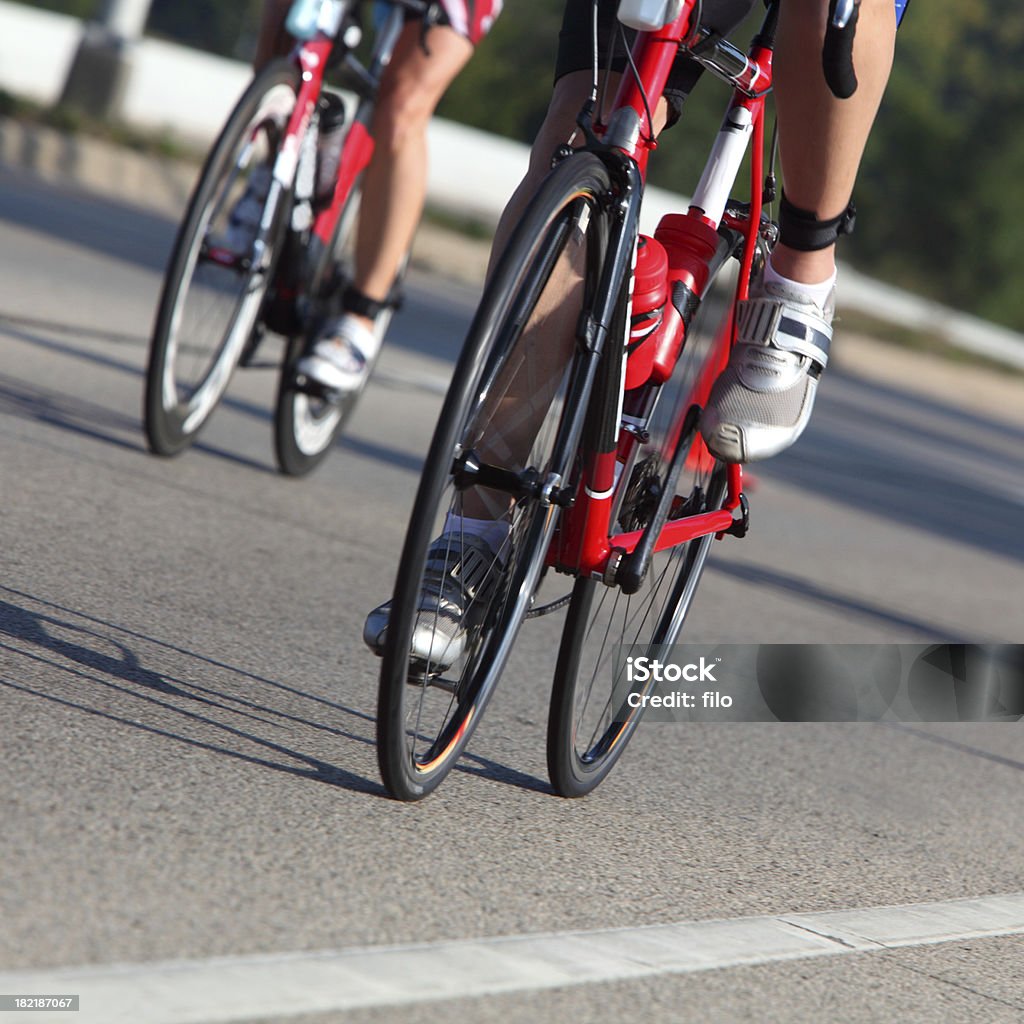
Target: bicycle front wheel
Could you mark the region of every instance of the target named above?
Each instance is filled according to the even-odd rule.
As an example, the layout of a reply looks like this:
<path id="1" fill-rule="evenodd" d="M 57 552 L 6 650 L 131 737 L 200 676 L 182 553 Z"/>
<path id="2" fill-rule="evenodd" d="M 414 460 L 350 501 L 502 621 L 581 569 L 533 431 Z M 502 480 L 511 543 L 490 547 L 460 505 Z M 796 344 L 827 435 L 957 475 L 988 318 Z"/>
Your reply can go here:
<path id="1" fill-rule="evenodd" d="M 582 310 L 592 301 L 607 245 L 607 219 L 603 204 L 610 188 L 606 170 L 596 157 L 580 155 L 568 159 L 551 173 L 518 227 L 490 281 L 464 347 L 431 446 L 415 504 L 397 577 L 384 644 L 378 711 L 378 756 L 383 779 L 392 796 L 413 801 L 432 791 L 450 771 L 478 723 L 538 584 L 556 520 L 556 506 L 543 500 L 530 481 L 548 481 L 556 449 L 570 445 L 577 428 L 566 397 L 578 382 L 575 336 Z M 478 546 L 474 585 L 464 595 L 460 629 L 454 630 L 444 608 L 424 597 L 438 591 L 438 564 L 453 568 L 443 579 L 467 578 L 469 563 L 458 560 L 473 544 L 467 540 L 470 520 L 486 526 L 489 561 L 482 565 Z M 472 468 L 485 466 L 491 487 L 472 482 L 485 479 Z"/>
<path id="2" fill-rule="evenodd" d="M 270 65 L 255 78 L 232 113 L 202 171 L 176 241 L 165 279 L 149 354 L 144 409 L 145 434 L 152 452 L 167 456 L 177 454 L 192 443 L 220 401 L 252 335 L 273 272 L 288 197 L 274 185 L 271 172 L 279 146 L 296 102 L 300 73 L 283 60 Z M 266 219 L 266 202 L 276 201 L 271 230 L 261 238 L 258 226 Z"/>
<path id="3" fill-rule="evenodd" d="M 642 716 L 642 708 L 631 708 L 626 700 L 630 689 L 624 677 L 624 647 L 635 656 L 678 641 L 714 537 L 706 536 L 655 554 L 640 588 L 634 595 L 587 577 L 576 580 L 560 646 L 549 717 L 547 749 L 549 775 L 556 792 L 565 797 L 580 797 L 592 791 L 607 775 L 621 755 Z M 729 329 L 731 307 L 724 286 L 713 291 L 715 276 L 722 277 L 720 264 L 712 275 L 671 378 L 649 397 L 647 428 L 650 438 L 621 480 L 617 524 L 622 531 L 641 530 L 648 524 L 664 485 L 673 454 L 680 443 L 690 445 L 684 467 L 678 479 L 670 519 L 720 508 L 725 495 L 725 467 L 708 453 L 699 435 L 689 429 L 695 424 L 694 391 L 721 332 Z"/>

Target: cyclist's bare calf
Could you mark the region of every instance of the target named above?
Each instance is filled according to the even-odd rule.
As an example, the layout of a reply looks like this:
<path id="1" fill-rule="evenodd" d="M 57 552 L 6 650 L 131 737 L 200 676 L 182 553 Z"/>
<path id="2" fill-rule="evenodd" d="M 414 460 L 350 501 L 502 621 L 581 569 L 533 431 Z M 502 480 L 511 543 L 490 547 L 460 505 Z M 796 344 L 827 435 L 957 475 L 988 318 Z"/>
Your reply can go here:
<path id="1" fill-rule="evenodd" d="M 593 74 L 590 70 L 567 73 L 556 81 L 545 119 L 532 146 L 527 173 L 503 210 L 493 241 L 488 276 L 492 272 L 515 227 L 552 166 L 552 158 L 557 148 L 570 142 L 578 146 L 584 141 L 577 127 L 577 118 L 592 89 Z M 571 350 L 579 312 L 583 270 L 583 250 L 576 250 L 575 258 L 561 261 L 556 267 L 549 284 L 542 295 L 524 337 L 534 335 L 541 340 L 535 349 L 549 359 L 545 368 L 536 360 L 532 368 L 550 382 L 555 381 Z M 553 396 L 537 391 L 535 382 L 514 382 L 494 416 L 495 432 L 482 443 L 479 453 L 485 460 L 501 465 L 522 468 Z M 509 507 L 508 497 L 474 487 L 463 495 L 462 513 L 471 519 L 499 519 Z M 612 72 L 602 92 L 613 99 L 621 76 Z M 667 119 L 667 105 L 662 99 L 655 114 L 656 129 L 660 131 Z"/>
<path id="2" fill-rule="evenodd" d="M 431 117 L 442 96 L 474 52 L 470 41 L 447 26 L 433 26 L 429 33 L 429 53 L 422 46 L 422 27 L 415 22 L 406 25 L 383 79 L 371 131 L 377 146 L 365 176 L 357 240 L 355 286 L 370 298 L 380 302 L 387 298 L 401 261 L 410 245 L 424 207 L 427 173 L 427 129 Z"/>
<path id="3" fill-rule="evenodd" d="M 796 207 L 813 213 L 822 221 L 842 215 L 850 201 L 860 161 L 887 82 L 892 63 L 896 26 L 893 0 L 862 0 L 855 44 L 854 58 L 859 86 L 850 99 L 837 100 L 827 87 L 818 55 L 822 52 L 828 8 L 827 0 L 787 0 L 781 6 L 774 64 L 775 95 L 779 118 L 780 152 L 786 195 Z M 786 244 L 786 234 L 771 256 L 776 272 L 791 280 L 812 284 L 829 280 L 835 270 L 835 244 L 816 251 L 804 251 Z"/>

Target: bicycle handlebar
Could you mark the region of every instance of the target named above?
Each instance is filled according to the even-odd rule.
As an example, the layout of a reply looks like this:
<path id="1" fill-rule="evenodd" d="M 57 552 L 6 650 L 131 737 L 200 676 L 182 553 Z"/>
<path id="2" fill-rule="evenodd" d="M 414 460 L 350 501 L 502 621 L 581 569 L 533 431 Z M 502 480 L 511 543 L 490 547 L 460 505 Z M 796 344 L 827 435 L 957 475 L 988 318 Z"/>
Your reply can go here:
<path id="1" fill-rule="evenodd" d="M 859 13 L 860 0 L 830 0 L 828 21 L 822 55 L 823 71 L 829 88 L 837 98 L 846 99 L 853 95 L 858 85 L 853 62 L 853 45 Z"/>

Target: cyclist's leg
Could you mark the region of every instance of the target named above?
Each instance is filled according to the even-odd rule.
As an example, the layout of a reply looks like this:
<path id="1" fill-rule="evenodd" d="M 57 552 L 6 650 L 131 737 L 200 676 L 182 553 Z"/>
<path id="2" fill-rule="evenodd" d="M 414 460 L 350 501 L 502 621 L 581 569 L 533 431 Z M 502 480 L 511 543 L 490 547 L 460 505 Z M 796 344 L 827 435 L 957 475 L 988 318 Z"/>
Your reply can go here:
<path id="1" fill-rule="evenodd" d="M 552 157 L 558 147 L 570 143 L 579 146 L 584 142 L 576 121 L 593 85 L 593 63 L 592 12 L 589 0 L 566 0 L 555 71 L 555 86 L 545 119 L 532 148 L 527 173 L 505 208 L 496 231 L 488 274 L 492 272 L 511 234 L 551 167 Z M 615 0 L 599 0 L 597 51 L 603 67 L 598 95 L 608 107 L 613 103 L 626 62 L 626 44 L 618 37 L 605 70 L 612 34 L 617 31 Z M 582 279 L 582 268 L 574 267 L 565 277 L 562 302 L 550 310 L 545 326 L 545 340 L 556 366 L 560 364 L 566 346 L 572 343 L 577 305 L 573 300 L 573 285 Z M 665 92 L 654 109 L 654 135 L 658 135 L 679 117 L 684 100 L 702 73 L 695 63 L 681 59 L 675 62 Z M 753 0 L 711 0 L 703 7 L 704 23 L 725 35 L 747 15 Z M 507 438 L 521 450 L 528 449 L 534 421 L 510 409 Z M 472 496 L 468 496 L 467 509 L 472 505 Z M 552 343 L 551 339 L 562 339 L 561 344 Z"/>
<path id="2" fill-rule="evenodd" d="M 547 113 L 532 147 L 527 172 L 503 211 L 494 238 L 488 275 L 492 272 L 512 233 L 551 167 L 556 149 L 572 140 L 579 145 L 576 119 L 592 88 L 592 71 L 572 71 L 557 79 Z M 579 309 L 577 293 L 583 278 L 582 264 L 567 261 L 556 268 L 562 279 L 545 293 L 529 330 L 543 337 L 543 352 L 549 355 L 552 369 L 563 365 L 567 349 L 572 345 Z M 534 386 L 528 394 L 520 394 L 513 388 L 506 396 L 506 411 L 495 419 L 498 428 L 482 443 L 480 454 L 486 459 L 493 454 L 495 461 L 516 460 L 518 453 L 529 451 L 539 421 L 543 419 L 546 407 L 545 394 Z M 463 504 L 465 516 L 486 522 L 501 517 L 504 510 L 491 493 L 473 489 L 466 493 Z M 655 113 L 656 131 L 663 129 L 668 116 L 668 104 L 662 99 Z M 620 75 L 614 72 L 608 76 L 606 94 L 614 96 Z M 557 376 L 553 372 L 547 378 L 553 380 Z M 482 531 L 490 532 L 489 527 L 481 526 Z"/>
<path id="3" fill-rule="evenodd" d="M 535 386 L 538 380 L 554 381 L 572 345 L 579 312 L 578 291 L 584 276 L 582 248 L 578 258 L 569 257 L 556 267 L 551 282 L 537 304 L 530 326 L 524 331 L 523 344 L 546 357 L 547 366 L 533 359 L 534 385 L 527 389 L 526 378 L 515 381 L 504 393 L 504 400 L 487 434 L 480 440 L 476 451 L 486 461 L 524 467 L 539 426 L 548 411 L 543 385 Z M 550 169 L 555 148 L 573 140 L 579 146 L 576 118 L 591 91 L 593 77 L 585 34 L 566 47 L 567 29 L 575 26 L 573 0 L 568 0 L 553 93 L 545 119 L 533 145 L 527 173 L 506 206 L 496 231 L 488 274 L 490 279 L 512 234 Z M 504 495 L 472 487 L 463 493 L 456 513 L 444 531 L 458 537 L 478 537 L 495 552 L 502 546 L 509 503 Z M 363 638 L 377 651 L 390 613 L 387 603 L 370 612 Z M 683 96 L 695 79 L 692 69 L 679 68 L 681 73 L 673 80 L 672 99 L 676 115 Z M 660 99 L 654 115 L 656 133 L 664 127 L 671 116 L 670 103 Z M 610 103 L 615 96 L 620 74 L 613 70 L 601 88 Z M 604 3 L 604 16 L 614 16 L 614 3 Z M 532 337 L 539 336 L 543 345 L 533 345 Z M 583 15 L 590 16 L 584 0 Z"/>
<path id="4" fill-rule="evenodd" d="M 545 119 L 532 146 L 527 172 L 502 212 L 493 242 L 488 273 L 490 277 L 513 232 L 552 165 L 552 156 L 558 146 L 566 144 L 574 135 L 577 116 L 591 89 L 592 72 L 574 72 L 557 79 Z M 542 297 L 528 332 L 543 334 L 543 351 L 550 356 L 551 367 L 561 366 L 572 340 L 579 308 L 575 298 L 582 279 L 582 252 L 579 260 L 567 259 L 554 268 L 560 279 L 552 282 Z M 546 407 L 544 395 L 534 381 L 530 394 L 520 394 L 515 386 L 506 393 L 504 414 L 496 417 L 502 428 L 484 440 L 479 454 L 486 460 L 499 462 L 521 461 L 518 454 L 529 451 L 538 422 L 543 418 Z M 463 515 L 483 522 L 500 519 L 506 507 L 495 493 L 471 488 L 463 498 Z M 490 533 L 490 527 L 481 525 L 480 530 Z"/>
<path id="5" fill-rule="evenodd" d="M 729 364 L 714 387 L 700 427 L 709 448 L 721 459 L 732 462 L 762 460 L 787 448 L 802 434 L 811 414 L 818 379 L 826 366 L 832 333 L 835 274 L 835 238 L 848 205 L 859 165 L 891 68 L 896 26 L 893 0 L 862 0 L 854 57 L 859 85 L 852 98 L 837 101 L 827 86 L 819 60 L 808 57 L 822 52 L 827 16 L 828 0 L 787 0 L 781 8 L 774 65 L 784 185 L 780 241 L 739 320 L 738 337 Z"/>
<path id="6" fill-rule="evenodd" d="M 479 439 L 474 450 L 485 461 L 505 467 L 525 468 L 537 430 L 547 413 L 543 382 L 556 379 L 555 368 L 564 366 L 566 353 L 571 346 L 580 305 L 571 303 L 583 279 L 584 256 L 581 248 L 578 257 L 570 240 L 554 267 L 517 344 L 531 354 L 529 375 L 514 374 L 499 390 L 502 404 L 489 420 L 494 428 Z M 511 503 L 506 494 L 475 486 L 460 493 L 434 546 L 445 557 L 435 559 L 436 592 L 439 605 L 443 595 L 446 618 L 461 618 L 461 610 L 442 584 L 447 577 L 460 578 L 467 572 L 462 566 L 464 544 L 472 537 L 470 557 L 481 562 L 475 551 L 481 543 L 489 552 L 492 565 L 505 546 L 512 525 L 508 522 Z M 533 147 L 528 172 L 504 210 L 492 249 L 492 261 L 488 271 L 489 281 L 514 230 L 551 167 L 551 154 L 574 133 L 575 119 L 590 90 L 590 72 L 571 75 L 558 81 L 545 119 Z M 389 601 L 370 612 L 364 630 L 364 640 L 379 655 L 391 611 Z M 544 323 L 543 348 L 535 345 L 538 323 Z M 425 593 L 422 605 L 427 608 L 434 597 Z M 541 367 L 537 353 L 543 353 L 545 365 Z"/>
<path id="7" fill-rule="evenodd" d="M 344 390 L 359 387 L 380 343 L 373 331 L 373 304 L 385 303 L 419 222 L 425 200 L 428 156 L 427 129 L 431 116 L 445 91 L 472 55 L 474 47 L 469 39 L 447 26 L 432 26 L 424 49 L 421 24 L 412 21 L 405 25 L 383 79 L 371 127 L 376 149 L 364 176 L 356 243 L 354 275 L 351 293 L 358 297 L 349 312 L 330 324 L 302 365 L 303 370 L 326 385 Z"/>
<path id="8" fill-rule="evenodd" d="M 820 61 L 807 59 L 807 53 L 821 53 L 828 7 L 824 0 L 786 0 L 781 9 L 775 59 L 775 94 L 779 117 L 780 148 L 786 195 L 794 207 L 814 213 L 819 220 L 828 220 L 842 214 L 850 201 L 859 164 L 890 74 L 896 29 L 893 0 L 862 0 L 855 42 L 854 58 L 859 88 L 848 100 L 835 99 L 824 81 Z M 813 284 L 829 279 L 835 268 L 835 244 L 811 252 L 797 249 L 781 241 L 771 258 L 777 272 L 793 280 Z"/>
<path id="9" fill-rule="evenodd" d="M 406 25 L 384 78 L 371 129 L 376 146 L 364 183 L 356 256 L 356 287 L 374 300 L 386 299 L 399 263 L 407 251 L 420 218 L 425 200 L 428 154 L 427 131 L 429 121 L 442 96 L 473 54 L 473 43 L 448 26 L 436 26 L 430 30 L 427 41 L 429 52 L 422 45 L 422 27 L 415 22 Z"/>

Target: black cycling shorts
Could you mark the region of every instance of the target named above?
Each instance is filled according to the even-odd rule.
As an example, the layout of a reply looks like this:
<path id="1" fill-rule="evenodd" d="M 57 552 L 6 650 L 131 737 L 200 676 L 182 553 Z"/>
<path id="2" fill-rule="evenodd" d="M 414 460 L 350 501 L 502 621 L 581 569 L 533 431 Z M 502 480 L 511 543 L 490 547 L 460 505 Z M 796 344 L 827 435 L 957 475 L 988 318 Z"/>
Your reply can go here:
<path id="1" fill-rule="evenodd" d="M 555 80 L 568 73 L 593 69 L 592 0 L 566 0 L 555 69 Z M 678 119 L 683 102 L 704 70 L 696 62 L 680 56 L 673 66 L 665 92 L 669 106 L 668 127 Z M 754 6 L 755 0 L 703 0 L 702 23 L 725 36 L 740 23 Z M 610 34 L 618 25 L 616 18 L 619 0 L 598 0 L 598 43 L 599 65 L 603 70 L 608 64 L 608 46 Z M 617 32 L 610 66 L 611 70 L 621 72 L 626 66 L 626 46 L 632 44 L 636 32 L 623 27 L 626 44 Z"/>

